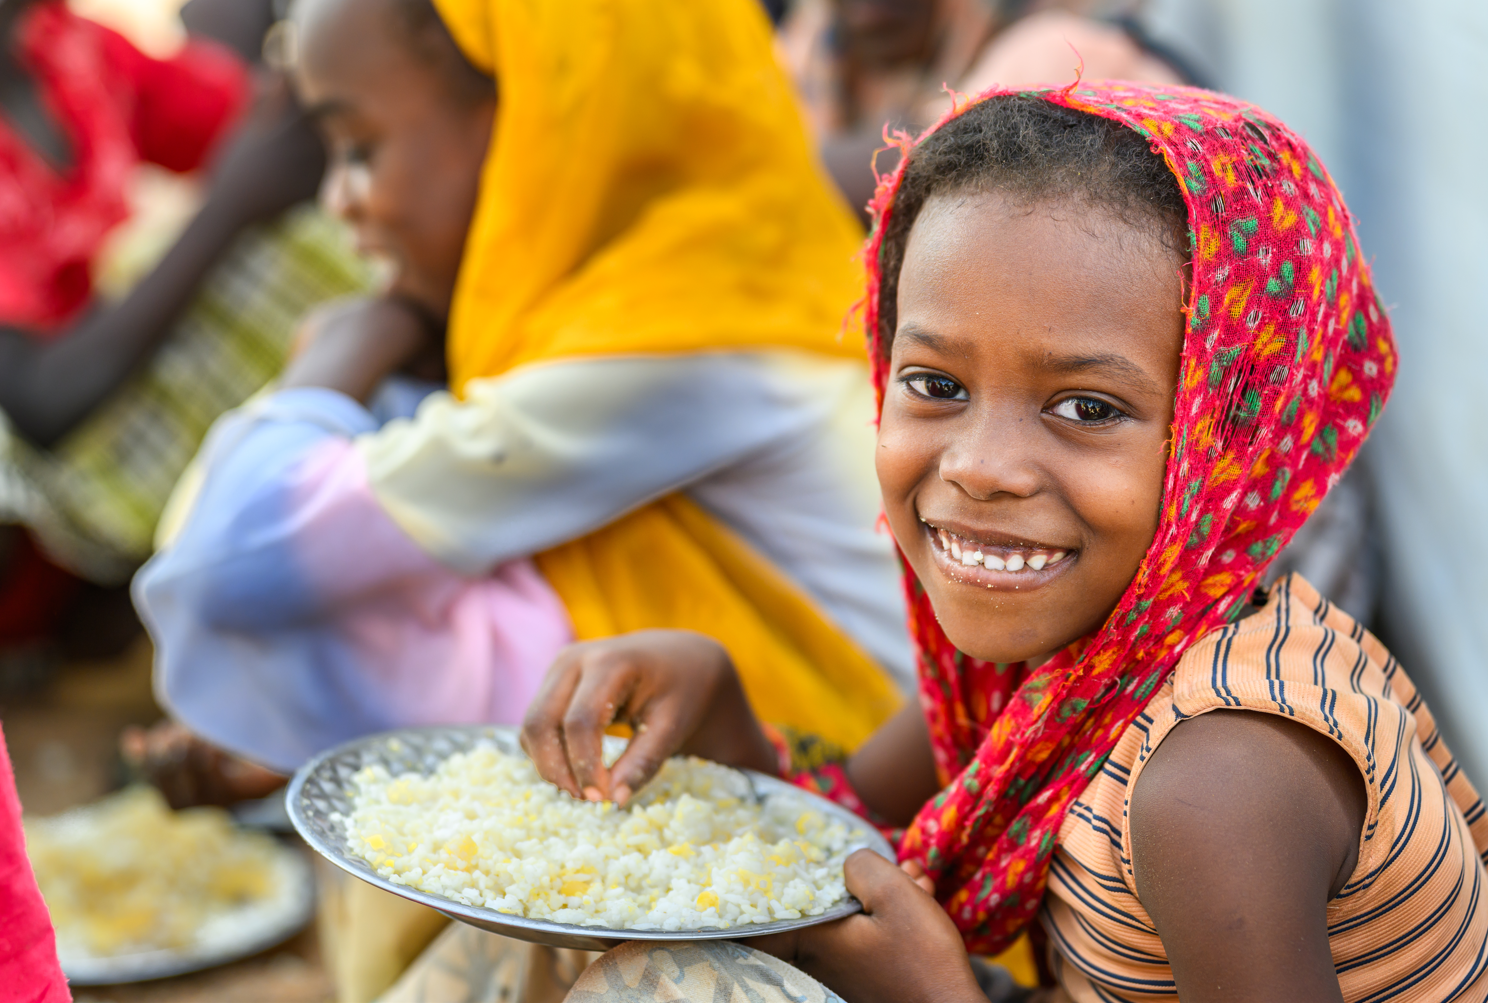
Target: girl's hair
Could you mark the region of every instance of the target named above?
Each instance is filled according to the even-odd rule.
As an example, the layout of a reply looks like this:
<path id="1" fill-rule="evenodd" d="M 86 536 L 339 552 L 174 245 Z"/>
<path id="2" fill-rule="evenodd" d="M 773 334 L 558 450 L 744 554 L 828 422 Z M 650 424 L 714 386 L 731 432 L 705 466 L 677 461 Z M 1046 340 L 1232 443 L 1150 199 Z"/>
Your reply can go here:
<path id="1" fill-rule="evenodd" d="M 910 231 L 929 198 L 942 194 L 1000 192 L 1027 204 L 1055 200 L 1074 200 L 1113 214 L 1128 224 L 1156 230 L 1166 247 L 1188 257 L 1188 214 L 1178 182 L 1162 157 L 1150 148 L 1146 139 L 1123 124 L 1036 98 L 1014 95 L 997 95 L 978 103 L 931 134 L 911 151 L 884 232 L 880 252 L 879 343 L 887 356 L 897 325 L 897 287 Z"/>

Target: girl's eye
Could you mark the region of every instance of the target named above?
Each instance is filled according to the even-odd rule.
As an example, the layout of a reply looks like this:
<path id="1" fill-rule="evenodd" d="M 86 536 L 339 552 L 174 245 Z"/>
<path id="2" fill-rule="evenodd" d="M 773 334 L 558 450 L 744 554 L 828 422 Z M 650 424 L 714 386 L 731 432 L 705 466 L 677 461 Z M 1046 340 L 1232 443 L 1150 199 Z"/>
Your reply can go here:
<path id="1" fill-rule="evenodd" d="M 373 154 L 372 144 L 343 141 L 334 144 L 334 159 L 341 164 L 348 166 L 364 166 L 368 164 Z"/>
<path id="2" fill-rule="evenodd" d="M 906 378 L 905 382 L 913 392 L 925 397 L 938 400 L 963 400 L 968 398 L 966 390 L 956 381 L 944 376 L 922 374 Z"/>
<path id="3" fill-rule="evenodd" d="M 1105 423 L 1126 416 L 1117 408 L 1108 402 L 1094 398 L 1073 397 L 1063 400 L 1050 409 L 1053 414 L 1079 423 L 1092 424 Z"/>

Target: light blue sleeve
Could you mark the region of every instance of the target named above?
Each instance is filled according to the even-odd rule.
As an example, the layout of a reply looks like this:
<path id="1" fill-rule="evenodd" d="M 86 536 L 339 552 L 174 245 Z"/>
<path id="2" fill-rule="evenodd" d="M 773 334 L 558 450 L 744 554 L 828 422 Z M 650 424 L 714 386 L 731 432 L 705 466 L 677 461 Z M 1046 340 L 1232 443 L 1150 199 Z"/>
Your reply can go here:
<path id="1" fill-rule="evenodd" d="M 214 426 L 203 447 L 204 483 L 180 534 L 138 573 L 135 589 L 140 605 L 148 610 L 162 590 L 180 591 L 191 597 L 191 614 L 213 626 L 243 630 L 279 627 L 320 617 L 344 597 L 311 585 L 297 541 L 306 521 L 296 507 L 296 494 L 308 462 L 320 448 L 377 430 L 372 413 L 344 394 L 316 388 L 294 388 L 229 413 Z"/>
<path id="2" fill-rule="evenodd" d="M 205 481 L 180 535 L 137 574 L 133 596 L 156 646 L 155 687 L 161 704 L 209 742 L 284 772 L 318 751 L 359 735 L 401 726 L 452 721 L 515 721 L 555 652 L 571 637 L 561 604 L 535 572 L 514 566 L 474 583 L 425 555 L 381 510 L 367 488 L 352 437 L 376 431 L 380 416 L 339 394 L 313 388 L 285 391 L 222 418 L 204 445 Z M 400 412 L 407 414 L 416 401 L 406 393 Z"/>

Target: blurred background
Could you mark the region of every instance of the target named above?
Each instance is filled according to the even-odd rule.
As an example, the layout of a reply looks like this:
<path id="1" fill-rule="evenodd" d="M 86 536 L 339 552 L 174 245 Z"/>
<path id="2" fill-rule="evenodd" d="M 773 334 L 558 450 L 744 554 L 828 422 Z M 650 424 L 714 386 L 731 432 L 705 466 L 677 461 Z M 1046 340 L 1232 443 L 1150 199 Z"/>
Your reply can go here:
<path id="1" fill-rule="evenodd" d="M 46 235 L 65 217 L 88 245 L 88 274 L 55 281 L 44 295 L 0 287 L 0 714 L 27 817 L 48 817 L 118 790 L 130 779 L 157 782 L 175 805 L 232 803 L 245 824 L 284 828 L 271 795 L 282 780 L 156 729 L 163 715 L 151 694 L 152 648 L 129 602 L 128 583 L 147 556 L 167 499 L 214 418 L 248 398 L 280 371 L 300 316 L 323 300 L 374 287 L 374 266 L 357 258 L 342 227 L 313 205 L 324 158 L 279 75 L 273 26 L 286 14 L 272 0 L 68 0 L 73 13 L 117 32 L 147 58 L 176 65 L 189 56 L 206 84 L 157 81 L 166 115 L 156 162 L 100 160 L 90 192 L 56 194 L 47 181 L 0 164 L 0 270 L 22 274 L 26 260 L 63 253 Z M 849 203 L 860 208 L 872 197 L 875 154 L 887 128 L 918 132 L 949 105 L 945 90 L 1072 80 L 1078 63 L 1087 77 L 1182 82 L 1231 92 L 1261 105 L 1303 133 L 1335 176 L 1354 213 L 1401 348 L 1396 393 L 1362 460 L 1314 517 L 1280 566 L 1302 570 L 1324 592 L 1386 639 L 1434 707 L 1444 732 L 1470 776 L 1488 782 L 1488 354 L 1479 297 L 1488 290 L 1488 139 L 1477 123 L 1488 102 L 1488 6 L 1478 0 L 766 0 L 779 52 L 825 166 Z M 320 1001 L 338 998 L 313 924 L 278 946 L 212 970 L 137 984 L 76 989 L 78 1000 Z M 22 0 L 0 0 L 10 54 L 0 71 L 9 143 L 21 138 L 63 175 L 90 149 L 70 149 L 36 112 L 26 46 L 47 46 L 34 29 L 23 38 Z M 71 111 L 92 116 L 87 63 L 58 58 L 48 80 L 73 79 Z M 48 363 L 21 328 L 46 330 L 49 345 L 77 345 Z M 215 199 L 238 205 L 229 227 L 201 223 Z M 65 366 L 68 388 L 49 391 L 49 374 Z M 877 152 L 877 170 L 893 167 L 893 152 Z"/>

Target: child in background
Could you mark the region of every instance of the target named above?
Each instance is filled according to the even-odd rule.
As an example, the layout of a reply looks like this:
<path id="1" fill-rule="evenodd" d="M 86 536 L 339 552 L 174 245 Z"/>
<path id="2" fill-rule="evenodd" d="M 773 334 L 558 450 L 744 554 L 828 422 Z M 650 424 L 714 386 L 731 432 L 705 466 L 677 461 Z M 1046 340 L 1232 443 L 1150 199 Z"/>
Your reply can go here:
<path id="1" fill-rule="evenodd" d="M 816 164 L 758 0 L 613 0 L 579 7 L 484 0 L 304 0 L 292 16 L 298 91 L 330 141 L 326 202 L 355 228 L 361 249 L 390 263 L 388 294 L 344 304 L 311 320 L 306 346 L 273 393 L 224 418 L 210 436 L 161 550 L 136 578 L 136 599 L 156 641 L 158 690 L 171 712 L 209 742 L 283 772 L 344 739 L 393 727 L 468 721 L 517 722 L 555 654 L 569 641 L 643 627 L 706 627 L 724 639 L 760 704 L 854 745 L 894 710 L 912 674 L 891 545 L 875 528 L 877 508 L 870 464 L 872 401 L 862 343 L 840 337 L 841 320 L 862 287 L 852 259 L 862 234 Z"/>
<path id="2" fill-rule="evenodd" d="M 800 967 L 785 982 L 800 997 L 816 977 L 849 1001 L 984 1000 L 969 954 L 994 953 L 1039 919 L 1059 997 L 1077 1000 L 1479 1000 L 1488 992 L 1488 900 L 1484 900 L 1488 818 L 1402 669 L 1377 640 L 1294 575 L 1256 594 L 1264 569 L 1349 465 L 1388 396 L 1397 359 L 1341 196 L 1303 141 L 1253 106 L 1205 91 L 1113 85 L 1022 93 L 994 92 L 962 105 L 915 145 L 878 197 L 868 316 L 882 401 L 877 457 L 887 516 L 905 559 L 922 697 L 851 756 L 808 765 L 746 709 L 724 652 L 696 634 L 643 634 L 575 647 L 556 663 L 528 718 L 523 739 L 545 776 L 577 796 L 627 798 L 669 753 L 685 751 L 796 778 L 904 831 L 899 869 L 866 852 L 849 858 L 846 881 L 866 913 L 756 945 Z M 609 953 L 579 980 L 570 1000 L 606 1000 L 667 967 L 665 952 L 713 952 L 716 970 L 739 971 L 739 947 L 626 948 Z M 600 730 L 614 718 L 638 730 L 627 752 L 608 770 L 598 757 Z"/>
<path id="3" fill-rule="evenodd" d="M 1166 54 L 1154 54 L 1127 28 L 1070 12 L 1090 5 L 1046 0 L 798 0 L 782 23 L 779 35 L 781 55 L 799 91 L 828 169 L 853 206 L 865 212 L 875 186 L 874 161 L 880 170 L 892 170 L 894 151 L 882 151 L 884 128 L 919 131 L 940 117 L 949 103 L 946 88 L 975 93 L 994 85 L 1017 87 L 1072 82 L 1082 66 L 1085 80 L 1109 78 L 1157 83 L 1197 83 L 1188 70 L 1175 67 Z"/>

